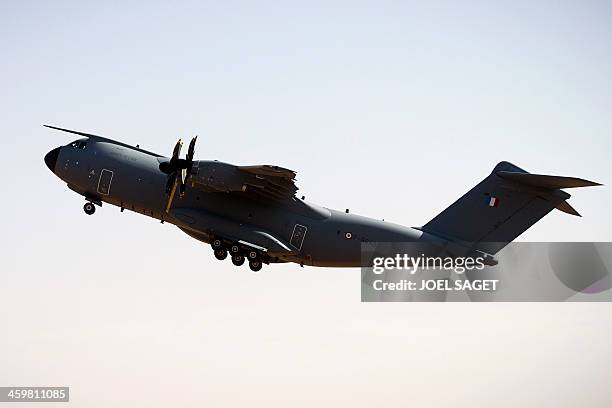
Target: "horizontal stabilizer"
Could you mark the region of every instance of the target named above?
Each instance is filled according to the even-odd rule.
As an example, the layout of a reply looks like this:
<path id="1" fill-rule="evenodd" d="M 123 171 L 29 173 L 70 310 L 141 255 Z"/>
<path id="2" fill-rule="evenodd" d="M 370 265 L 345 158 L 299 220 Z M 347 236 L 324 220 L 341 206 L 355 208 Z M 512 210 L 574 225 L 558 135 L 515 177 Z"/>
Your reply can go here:
<path id="1" fill-rule="evenodd" d="M 566 201 L 562 201 L 556 208 L 559 210 L 568 214 L 577 216 L 581 217 L 581 215 Z"/>
<path id="2" fill-rule="evenodd" d="M 600 186 L 601 184 L 587 180 L 571 177 L 545 175 L 508 171 L 498 171 L 495 173 L 503 179 L 538 188 L 557 189 L 582 187 L 595 186 Z"/>

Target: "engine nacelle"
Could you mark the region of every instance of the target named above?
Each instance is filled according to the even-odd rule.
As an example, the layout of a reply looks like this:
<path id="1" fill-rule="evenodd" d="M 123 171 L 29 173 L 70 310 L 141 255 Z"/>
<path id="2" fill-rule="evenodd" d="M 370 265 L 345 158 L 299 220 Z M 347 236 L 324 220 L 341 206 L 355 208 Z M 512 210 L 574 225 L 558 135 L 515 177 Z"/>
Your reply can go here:
<path id="1" fill-rule="evenodd" d="M 193 163 L 191 177 L 191 182 L 193 187 L 202 189 L 208 191 L 228 192 L 243 191 L 247 188 L 245 184 L 247 178 L 245 174 L 239 170 L 236 166 L 222 162 L 212 161 L 197 161 Z"/>

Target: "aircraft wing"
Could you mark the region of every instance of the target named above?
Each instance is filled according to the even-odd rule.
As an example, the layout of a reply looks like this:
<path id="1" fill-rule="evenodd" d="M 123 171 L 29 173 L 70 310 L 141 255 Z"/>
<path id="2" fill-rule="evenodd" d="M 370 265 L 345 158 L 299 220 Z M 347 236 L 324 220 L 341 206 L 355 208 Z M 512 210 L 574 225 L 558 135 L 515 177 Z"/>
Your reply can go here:
<path id="1" fill-rule="evenodd" d="M 194 163 L 192 179 L 192 186 L 206 191 L 242 194 L 254 200 L 278 202 L 290 199 L 294 196 L 298 189 L 295 183 L 296 172 L 279 166 L 270 165 L 236 166 L 226 163 L 205 161 Z"/>
<path id="2" fill-rule="evenodd" d="M 250 166 L 237 166 L 242 171 L 257 175 L 263 177 L 282 178 L 288 180 L 294 180 L 297 172 L 288 169 L 273 165 L 254 165 Z"/>
<path id="3" fill-rule="evenodd" d="M 266 253 L 273 258 L 278 258 L 278 261 L 288 261 L 299 255 L 299 254 L 291 249 L 288 243 L 281 238 L 275 236 L 255 226 L 239 223 L 230 219 L 213 214 L 205 211 L 188 208 L 173 208 L 170 213 L 177 221 L 176 225 L 182 230 L 193 237 L 200 240 L 208 241 L 208 238 L 215 236 L 231 241 L 238 242 L 246 246 L 260 250 Z"/>
<path id="4" fill-rule="evenodd" d="M 291 170 L 277 166 L 269 165 L 256 165 L 252 166 L 237 166 L 240 171 L 250 176 L 244 183 L 245 187 L 244 192 L 255 196 L 255 198 L 260 198 L 274 200 L 281 200 L 293 197 L 298 189 L 295 183 L 295 179 L 296 173 Z"/>

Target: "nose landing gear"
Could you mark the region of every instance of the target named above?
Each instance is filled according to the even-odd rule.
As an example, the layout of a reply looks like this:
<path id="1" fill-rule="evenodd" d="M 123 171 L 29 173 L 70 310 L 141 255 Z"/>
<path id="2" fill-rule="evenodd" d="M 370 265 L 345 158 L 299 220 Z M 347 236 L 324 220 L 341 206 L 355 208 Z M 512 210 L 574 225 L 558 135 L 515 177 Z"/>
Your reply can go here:
<path id="1" fill-rule="evenodd" d="M 95 213 L 95 206 L 93 203 L 89 202 L 88 202 L 84 204 L 83 208 L 84 212 L 88 215 L 91 215 Z"/>

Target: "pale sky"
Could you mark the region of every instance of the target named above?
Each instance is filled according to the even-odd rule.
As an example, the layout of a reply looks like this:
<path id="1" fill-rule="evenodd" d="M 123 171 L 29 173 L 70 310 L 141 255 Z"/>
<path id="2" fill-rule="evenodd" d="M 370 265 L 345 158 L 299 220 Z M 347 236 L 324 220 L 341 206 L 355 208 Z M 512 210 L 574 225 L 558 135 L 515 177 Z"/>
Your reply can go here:
<path id="1" fill-rule="evenodd" d="M 82 213 L 83 200 L 49 172 L 42 159 L 47 151 L 74 138 L 41 127 L 50 124 L 100 134 L 168 155 L 177 139 L 199 135 L 196 157 L 245 164 L 278 164 L 298 171 L 299 194 L 316 203 L 411 226 L 422 225 L 487 175 L 500 160 L 508 160 L 531 172 L 581 177 L 609 185 L 612 181 L 612 6 L 607 2 L 514 2 L 506 6 L 491 2 L 240 2 L 57 2 L 4 1 L 0 3 L 0 100 L 4 181 L 0 279 L 0 385 L 71 386 L 71 406 L 224 406 L 392 405 L 537 407 L 612 406 L 611 304 L 361 304 L 359 269 L 300 268 L 294 264 L 265 267 L 259 274 L 215 260 L 210 249 L 169 225 L 106 205 L 90 217 Z M 606 186 L 572 191 L 571 204 L 583 215 L 582 219 L 554 211 L 519 238 L 528 241 L 612 241 L 611 190 Z"/>

